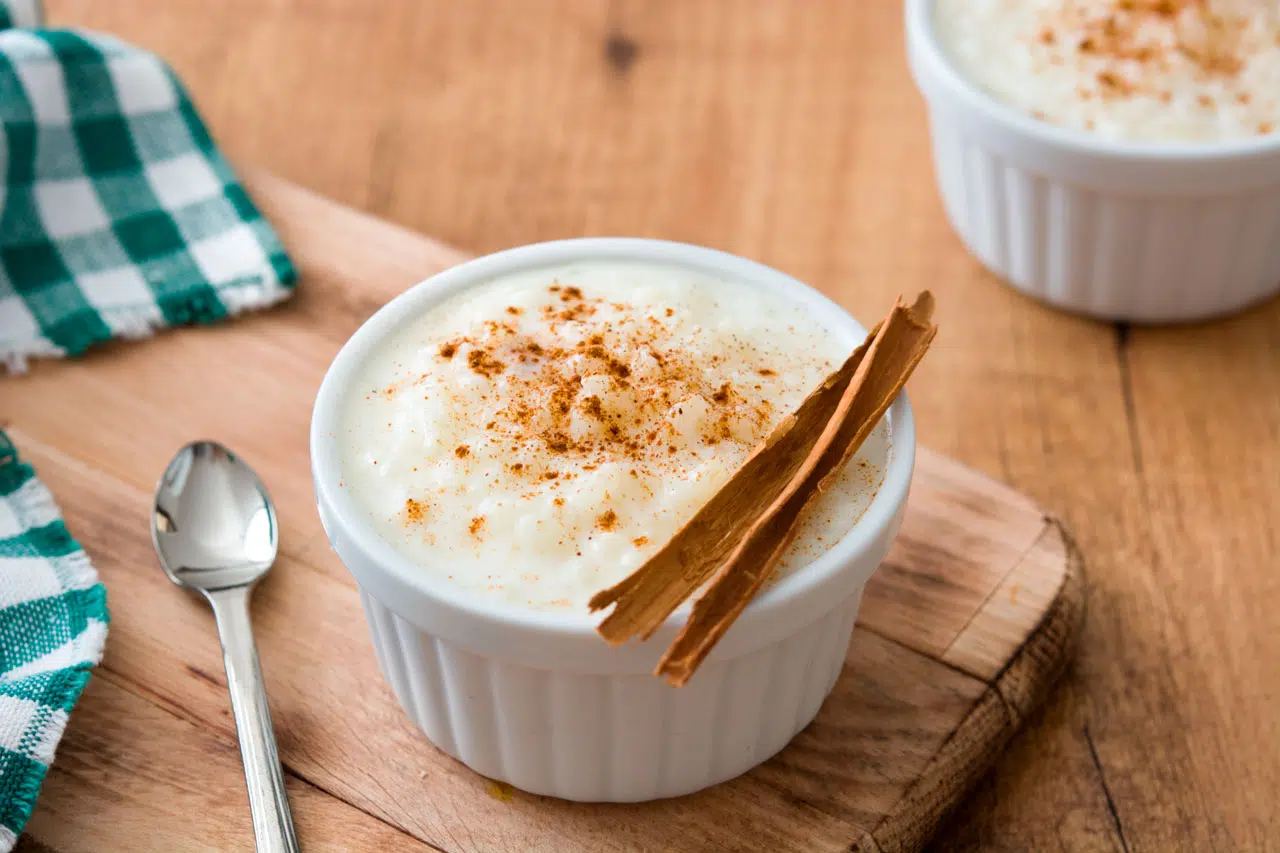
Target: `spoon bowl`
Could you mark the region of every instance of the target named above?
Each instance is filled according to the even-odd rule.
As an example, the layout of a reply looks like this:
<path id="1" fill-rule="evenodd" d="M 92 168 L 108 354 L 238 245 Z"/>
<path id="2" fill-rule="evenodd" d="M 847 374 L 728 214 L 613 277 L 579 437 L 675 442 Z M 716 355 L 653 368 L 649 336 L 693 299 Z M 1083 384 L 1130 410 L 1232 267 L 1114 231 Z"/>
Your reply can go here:
<path id="1" fill-rule="evenodd" d="M 225 447 L 213 441 L 197 441 L 183 447 L 170 462 L 157 487 L 152 518 L 153 543 L 165 573 L 175 584 L 207 592 L 254 583 L 270 569 L 278 552 L 278 528 L 274 505 L 256 472 Z"/>

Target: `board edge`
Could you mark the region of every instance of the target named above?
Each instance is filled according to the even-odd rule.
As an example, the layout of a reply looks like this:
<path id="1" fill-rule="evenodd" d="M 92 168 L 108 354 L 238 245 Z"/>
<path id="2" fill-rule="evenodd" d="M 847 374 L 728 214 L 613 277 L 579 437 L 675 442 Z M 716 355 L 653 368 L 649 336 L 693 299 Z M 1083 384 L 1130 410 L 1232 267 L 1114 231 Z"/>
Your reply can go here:
<path id="1" fill-rule="evenodd" d="M 1061 537 L 1066 556 L 1062 583 L 1040 622 L 975 702 L 970 711 L 942 745 L 913 784 L 868 835 L 854 842 L 850 849 L 862 853 L 888 853 L 892 851 L 921 851 L 946 819 L 993 766 L 1012 737 L 1021 729 L 1029 714 L 1041 705 L 1066 671 L 1078 645 L 1085 612 L 1085 566 L 1082 553 L 1062 521 L 1046 515 L 1046 526 Z"/>

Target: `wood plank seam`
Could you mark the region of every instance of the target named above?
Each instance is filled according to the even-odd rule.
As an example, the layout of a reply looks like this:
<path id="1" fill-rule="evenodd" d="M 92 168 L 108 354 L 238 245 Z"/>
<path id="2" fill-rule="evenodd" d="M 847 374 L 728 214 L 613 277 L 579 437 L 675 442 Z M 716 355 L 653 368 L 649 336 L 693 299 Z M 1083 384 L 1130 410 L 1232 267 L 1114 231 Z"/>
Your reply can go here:
<path id="1" fill-rule="evenodd" d="M 953 663 L 934 656 L 931 652 L 923 650 L 902 640 L 857 622 L 856 629 L 875 636 L 884 641 L 913 654 L 927 659 L 931 662 L 943 667 L 965 678 L 974 680 L 989 686 L 991 682 L 987 679 L 971 672 Z"/>
<path id="2" fill-rule="evenodd" d="M 1035 629 L 1020 646 L 992 683 L 1012 709 L 1022 718 L 1039 702 L 1018 702 L 1011 694 L 1016 686 L 1015 681 L 1020 667 L 1043 660 L 1053 667 L 1043 673 L 1051 683 L 1061 676 L 1074 658 L 1074 653 L 1079 641 L 1086 610 L 1085 564 L 1081 550 L 1063 523 L 1050 516 L 1048 522 L 1061 538 L 1067 554 L 1066 570 L 1053 604 L 1046 612 Z"/>
<path id="3" fill-rule="evenodd" d="M 1039 547 L 1045 536 L 1050 534 L 1053 528 L 1051 519 L 1046 517 L 1042 528 L 1030 545 L 1014 560 L 998 582 L 994 584 L 981 603 L 969 617 L 957 633 L 940 657 L 944 661 L 969 628 L 983 613 L 999 591 L 1006 580 L 1018 569 L 1031 553 Z M 990 683 L 991 679 L 978 673 L 967 673 Z M 967 671 L 964 667 L 957 665 L 952 666 L 962 671 Z"/>
<path id="4" fill-rule="evenodd" d="M 994 677 L 971 671 L 963 666 L 948 659 L 956 644 L 962 640 L 968 630 L 984 613 L 994 598 L 1001 590 L 1005 582 L 1020 568 L 1030 555 L 1040 548 L 1046 537 L 1053 535 L 1056 531 L 1060 534 L 1065 532 L 1061 523 L 1049 516 L 1045 516 L 1043 526 L 1031 544 L 1016 558 L 961 628 L 938 659 L 953 668 L 978 678 L 989 684 L 997 682 L 1001 673 L 997 673 Z M 1006 664 L 1006 668 L 1015 660 L 1021 649 L 1017 649 Z M 1061 584 L 1055 594 L 1055 598 L 1061 591 Z M 1068 582 L 1064 574 L 1063 584 Z"/>
<path id="5" fill-rule="evenodd" d="M 992 684 L 993 680 L 980 674 L 971 671 L 938 655 L 934 651 L 911 644 L 858 620 L 857 627 L 905 650 L 920 655 L 965 677 L 972 678 L 987 684 Z M 947 651 L 960 639 L 967 627 L 981 614 L 983 609 L 999 589 L 1001 585 L 1018 567 L 1026 556 L 1032 552 L 1043 535 L 1051 530 L 1051 526 L 1047 523 L 1041 534 L 1037 535 L 1035 542 L 1024 551 L 1009 569 L 993 587 L 991 591 L 958 633 Z"/>
<path id="6" fill-rule="evenodd" d="M 1130 849 L 1127 841 L 1122 822 L 1101 761 L 1099 757 L 1094 739 L 1087 724 L 1082 727 L 1082 733 L 1088 748 L 1091 761 L 1097 773 L 1098 782 L 1108 810 L 1114 824 L 1114 832 L 1123 853 L 1130 853 Z"/>

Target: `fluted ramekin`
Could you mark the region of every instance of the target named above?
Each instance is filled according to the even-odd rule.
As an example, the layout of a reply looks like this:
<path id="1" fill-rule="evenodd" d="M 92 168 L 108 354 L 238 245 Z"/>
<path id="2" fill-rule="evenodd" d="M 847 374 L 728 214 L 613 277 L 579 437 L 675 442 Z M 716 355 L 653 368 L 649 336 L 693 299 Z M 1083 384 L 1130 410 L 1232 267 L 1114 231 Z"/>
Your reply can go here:
<path id="1" fill-rule="evenodd" d="M 709 249 L 651 240 L 582 239 L 526 246 L 464 263 L 415 286 L 374 314 L 339 351 L 319 390 L 311 426 L 312 468 L 320 518 L 337 554 L 356 578 L 381 669 L 408 715 L 437 747 L 480 773 L 534 793 L 585 801 L 637 801 L 685 794 L 737 776 L 779 751 L 814 717 L 842 670 L 863 587 L 886 553 L 901 521 L 913 469 L 915 437 L 910 407 L 904 394 L 889 409 L 891 448 L 883 483 L 862 518 L 828 553 L 765 590 L 752 602 L 684 688 L 671 688 L 650 673 L 688 614 L 683 607 L 646 643 L 610 649 L 594 630 L 599 614 L 530 611 L 457 588 L 419 568 L 382 539 L 340 483 L 340 412 L 354 373 L 369 352 L 402 325 L 459 290 L 517 270 L 577 261 L 615 260 L 671 264 L 780 293 L 808 308 L 852 349 L 865 335 L 864 329 L 837 305 L 795 279 L 756 263 Z"/>
<path id="2" fill-rule="evenodd" d="M 1152 323 L 1196 320 L 1228 314 L 1262 300 L 1280 290 L 1280 134 L 1219 143 L 1155 143 L 1114 141 L 1036 120 L 1002 104 L 963 76 L 944 52 L 935 33 L 934 0 L 906 0 L 907 49 L 911 72 L 927 103 L 936 176 L 947 217 L 967 247 L 986 267 L 1025 293 L 1061 308 L 1105 319 Z"/>

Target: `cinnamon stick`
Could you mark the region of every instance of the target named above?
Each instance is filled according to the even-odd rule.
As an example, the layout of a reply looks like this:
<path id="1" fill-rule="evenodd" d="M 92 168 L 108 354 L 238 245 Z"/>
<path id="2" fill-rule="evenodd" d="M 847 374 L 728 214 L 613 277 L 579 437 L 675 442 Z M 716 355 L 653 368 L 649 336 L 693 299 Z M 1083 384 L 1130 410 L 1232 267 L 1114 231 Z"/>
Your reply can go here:
<path id="1" fill-rule="evenodd" d="M 695 603 L 689 619 L 654 671 L 675 686 L 683 686 L 763 585 L 797 532 L 799 519 L 804 509 L 831 485 L 890 406 L 929 347 L 937 328 L 930 323 L 934 302 L 931 294 L 925 291 L 911 308 L 898 304 L 879 330 L 852 383 L 855 401 L 836 428 L 836 438 L 827 446 L 806 479 L 750 530 L 718 572 L 710 588 Z"/>
<path id="2" fill-rule="evenodd" d="M 655 671 L 675 685 L 684 684 L 764 582 L 792 537 L 802 510 L 854 454 L 922 358 L 937 328 L 930 324 L 933 297 L 925 291 L 910 309 L 900 303 L 838 370 L 831 374 L 768 438 L 719 492 L 653 557 L 619 584 L 594 595 L 589 604 L 593 611 L 616 605 L 597 630 L 613 646 L 637 635 L 647 639 L 679 605 L 716 573 L 712 587 L 696 602 L 692 616 Z"/>

